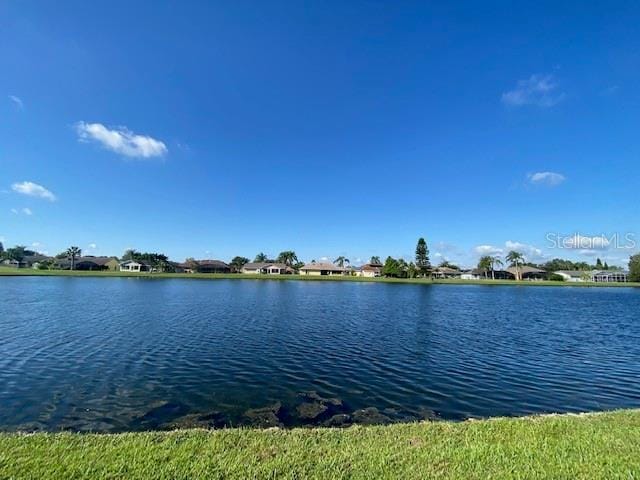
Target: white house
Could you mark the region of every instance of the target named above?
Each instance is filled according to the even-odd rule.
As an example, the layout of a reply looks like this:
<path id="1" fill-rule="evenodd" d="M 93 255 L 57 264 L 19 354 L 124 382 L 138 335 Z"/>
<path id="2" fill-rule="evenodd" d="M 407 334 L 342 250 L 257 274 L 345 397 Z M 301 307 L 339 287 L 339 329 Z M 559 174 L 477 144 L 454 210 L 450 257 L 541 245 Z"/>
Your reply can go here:
<path id="1" fill-rule="evenodd" d="M 575 271 L 562 270 L 554 272 L 554 273 L 562 277 L 565 281 L 572 282 L 595 282 L 599 283 L 620 282 L 628 282 L 628 272 L 622 271 L 607 271 L 603 270 L 585 271 Z"/>
<path id="2" fill-rule="evenodd" d="M 150 265 L 143 261 L 127 260 L 120 263 L 120 272 L 146 272 L 151 271 Z"/>
<path id="3" fill-rule="evenodd" d="M 241 272 L 245 274 L 267 274 L 272 275 L 291 274 L 295 273 L 294 269 L 287 265 L 283 263 L 252 262 L 246 264 L 242 267 Z"/>

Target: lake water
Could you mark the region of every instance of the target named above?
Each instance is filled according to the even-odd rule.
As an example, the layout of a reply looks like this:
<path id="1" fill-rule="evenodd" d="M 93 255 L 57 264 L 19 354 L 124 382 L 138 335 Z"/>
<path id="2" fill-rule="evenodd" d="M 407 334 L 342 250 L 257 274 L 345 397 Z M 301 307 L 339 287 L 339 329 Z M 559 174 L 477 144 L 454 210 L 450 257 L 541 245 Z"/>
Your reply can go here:
<path id="1" fill-rule="evenodd" d="M 576 412 L 640 406 L 640 290 L 629 288 L 585 288 L 425 285 L 337 282 L 45 277 L 6 277 L 0 281 L 0 430 L 74 430 L 119 431 L 193 426 L 254 425 L 336 425 L 386 422 L 436 417 L 446 419 L 553 412 Z"/>

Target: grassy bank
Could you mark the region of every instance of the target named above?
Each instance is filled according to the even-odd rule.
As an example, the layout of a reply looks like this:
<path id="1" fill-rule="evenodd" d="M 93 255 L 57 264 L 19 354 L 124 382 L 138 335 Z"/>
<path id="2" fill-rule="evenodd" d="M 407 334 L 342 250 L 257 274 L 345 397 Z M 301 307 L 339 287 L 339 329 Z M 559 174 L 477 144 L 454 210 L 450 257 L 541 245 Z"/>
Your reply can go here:
<path id="1" fill-rule="evenodd" d="M 600 414 L 547 416 L 516 419 L 497 419 L 457 423 L 443 422 L 337 429 L 262 430 L 236 429 L 214 431 L 196 430 L 108 435 L 92 434 L 0 434 L 0 478 L 158 478 L 165 479 L 210 478 L 479 478 L 536 478 L 571 479 L 582 478 L 631 479 L 640 477 L 640 410 L 628 410 Z"/>
<path id="2" fill-rule="evenodd" d="M 135 277 L 160 279 L 165 278 L 212 279 L 233 279 L 283 281 L 299 280 L 308 281 L 329 281 L 416 284 L 482 285 L 538 286 L 592 287 L 640 287 L 640 283 L 597 283 L 587 282 L 581 283 L 546 281 L 525 281 L 497 280 L 462 280 L 458 279 L 434 280 L 422 278 L 372 278 L 352 276 L 316 276 L 294 275 L 258 275 L 236 274 L 188 274 L 180 273 L 176 274 L 168 273 L 136 273 L 101 271 L 38 270 L 30 269 L 19 269 L 4 267 L 0 267 L 0 276 L 63 276 L 86 277 Z"/>

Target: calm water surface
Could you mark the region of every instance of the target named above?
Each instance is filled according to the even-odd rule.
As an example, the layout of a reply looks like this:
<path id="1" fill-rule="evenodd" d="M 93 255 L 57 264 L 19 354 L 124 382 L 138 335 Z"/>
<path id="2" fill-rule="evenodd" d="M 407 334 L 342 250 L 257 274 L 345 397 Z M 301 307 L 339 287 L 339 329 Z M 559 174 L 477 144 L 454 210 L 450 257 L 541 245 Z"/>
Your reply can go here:
<path id="1" fill-rule="evenodd" d="M 574 288 L 398 285 L 377 283 L 109 278 L 7 277 L 0 279 L 0 430 L 81 430 L 114 431 L 163 428 L 197 422 L 215 426 L 245 424 L 321 424 L 337 413 L 346 421 L 393 421 L 437 416 L 448 419 L 547 412 L 586 411 L 640 406 L 640 290 L 628 288 Z M 309 415 L 298 409 L 304 402 L 317 409 Z M 248 415 L 247 409 L 268 408 Z M 340 399 L 331 403 L 317 397 Z"/>

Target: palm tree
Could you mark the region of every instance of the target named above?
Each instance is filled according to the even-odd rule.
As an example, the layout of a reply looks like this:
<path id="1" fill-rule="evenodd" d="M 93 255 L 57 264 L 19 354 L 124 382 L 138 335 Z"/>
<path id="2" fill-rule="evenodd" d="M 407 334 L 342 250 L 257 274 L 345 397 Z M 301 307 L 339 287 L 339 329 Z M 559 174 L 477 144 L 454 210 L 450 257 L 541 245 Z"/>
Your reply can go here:
<path id="1" fill-rule="evenodd" d="M 496 265 L 502 267 L 504 264 L 500 258 L 496 256 L 489 256 L 491 266 L 492 278 L 494 281 L 495 279 L 495 267 Z"/>
<path id="2" fill-rule="evenodd" d="M 485 280 L 487 277 L 487 273 L 489 269 L 492 269 L 492 257 L 488 256 L 484 256 L 482 257 L 481 257 L 478 263 L 478 270 L 484 271 Z"/>
<path id="3" fill-rule="evenodd" d="M 266 254 L 261 252 L 262 253 L 257 254 L 254 260 L 255 263 L 263 263 L 267 261 L 268 259 L 267 255 Z"/>
<path id="4" fill-rule="evenodd" d="M 525 259 L 523 254 L 519 252 L 512 250 L 507 254 L 506 259 L 512 265 L 510 266 L 515 266 L 516 272 L 516 280 L 521 280 L 520 269 L 519 271 L 519 266 L 524 263 Z"/>
<path id="5" fill-rule="evenodd" d="M 290 267 L 294 265 L 294 264 L 298 262 L 298 259 L 294 251 L 282 251 L 278 256 L 276 261 L 279 263 L 283 263 Z"/>
<path id="6" fill-rule="evenodd" d="M 336 264 L 341 267 L 344 267 L 345 263 L 348 264 L 350 264 L 350 260 L 347 258 L 343 256 L 340 256 L 336 259 L 335 259 L 333 263 Z"/>
<path id="7" fill-rule="evenodd" d="M 372 256 L 370 260 L 370 264 L 376 265 L 380 265 L 382 264 L 381 260 L 379 256 Z"/>
<path id="8" fill-rule="evenodd" d="M 82 252 L 80 248 L 76 246 L 70 246 L 72 247 L 68 248 L 66 252 L 67 256 L 71 261 L 71 270 L 75 270 L 75 264 L 76 258 L 80 257 Z"/>

